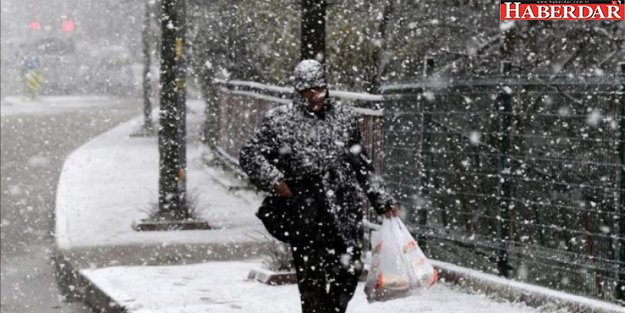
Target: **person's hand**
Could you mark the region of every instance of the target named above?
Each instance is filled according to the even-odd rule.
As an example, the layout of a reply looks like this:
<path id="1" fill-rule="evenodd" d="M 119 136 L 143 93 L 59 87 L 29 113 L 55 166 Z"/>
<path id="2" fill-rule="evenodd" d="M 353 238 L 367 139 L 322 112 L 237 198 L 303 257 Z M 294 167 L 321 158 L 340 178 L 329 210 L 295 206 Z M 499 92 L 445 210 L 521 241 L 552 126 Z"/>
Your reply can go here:
<path id="1" fill-rule="evenodd" d="M 400 207 L 399 204 L 395 204 L 387 209 L 388 210 L 384 212 L 384 214 L 386 218 L 395 217 L 399 216 L 400 211 Z"/>
<path id="2" fill-rule="evenodd" d="M 274 190 L 278 195 L 282 197 L 289 198 L 293 196 L 291 191 L 287 184 L 282 180 L 279 180 L 274 186 Z"/>

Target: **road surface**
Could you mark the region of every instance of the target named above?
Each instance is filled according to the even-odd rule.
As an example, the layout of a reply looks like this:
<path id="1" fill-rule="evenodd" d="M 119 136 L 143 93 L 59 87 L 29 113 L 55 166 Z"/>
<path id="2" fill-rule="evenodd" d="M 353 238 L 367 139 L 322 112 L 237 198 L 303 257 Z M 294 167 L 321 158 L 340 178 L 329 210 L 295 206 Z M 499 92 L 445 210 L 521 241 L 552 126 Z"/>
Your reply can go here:
<path id="1" fill-rule="evenodd" d="M 80 302 L 65 302 L 56 284 L 51 258 L 54 245 L 54 211 L 56 187 L 63 161 L 68 154 L 90 139 L 124 121 L 141 114 L 141 101 L 100 97 L 54 97 L 28 103 L 17 98 L 2 101 L 1 111 L 1 221 L 0 225 L 1 245 L 1 312 L 6 313 L 46 313 L 51 312 L 74 313 L 92 312 Z"/>

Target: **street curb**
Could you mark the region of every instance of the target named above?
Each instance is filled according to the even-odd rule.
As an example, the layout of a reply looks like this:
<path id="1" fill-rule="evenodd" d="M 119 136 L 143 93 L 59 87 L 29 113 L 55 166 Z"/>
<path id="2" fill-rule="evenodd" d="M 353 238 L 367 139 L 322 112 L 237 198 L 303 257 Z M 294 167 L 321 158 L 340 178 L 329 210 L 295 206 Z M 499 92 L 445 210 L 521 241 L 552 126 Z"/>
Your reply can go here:
<path id="1" fill-rule="evenodd" d="M 270 242 L 254 241 L 247 242 L 196 244 L 145 245 L 110 246 L 64 249 L 57 248 L 52 258 L 55 265 L 55 275 L 59 288 L 66 299 L 71 302 L 81 301 L 91 308 L 94 312 L 103 313 L 128 313 L 128 308 L 112 299 L 109 295 L 81 273 L 81 269 L 115 266 L 149 266 L 180 265 L 213 261 L 222 261 L 251 259 L 260 257 L 262 252 Z M 109 257 L 115 255 L 115 260 Z"/>
<path id="2" fill-rule="evenodd" d="M 105 292 L 98 287 L 93 283 L 78 270 L 75 270 L 70 260 L 57 251 L 53 258 L 54 259 L 57 283 L 63 296 L 70 302 L 81 302 L 85 304 L 95 312 L 102 313 L 128 313 L 127 309 L 122 305 L 118 303 Z"/>
<path id="3" fill-rule="evenodd" d="M 87 268 L 113 266 L 156 265 L 175 265 L 216 261 L 240 260 L 258 258 L 269 243 L 258 241 L 251 241 L 247 242 L 225 243 L 170 244 L 164 245 L 153 244 L 149 245 L 126 245 L 85 247 L 66 249 L 57 249 L 57 255 L 68 261 L 76 268 Z"/>
<path id="4" fill-rule="evenodd" d="M 568 312 L 575 313 L 624 313 L 625 309 L 616 304 L 575 295 L 551 289 L 500 277 L 495 275 L 483 273 L 475 270 L 440 261 L 430 260 L 434 267 L 439 271 L 441 278 L 444 282 L 468 288 L 470 290 L 491 295 L 495 295 L 512 302 L 521 302 L 531 307 L 538 308 L 542 306 L 551 306 L 564 309 Z"/>
<path id="5" fill-rule="evenodd" d="M 85 276 L 79 271 L 77 273 L 77 277 L 81 286 L 83 286 L 84 290 L 84 298 L 83 302 L 86 304 L 96 312 L 103 313 L 128 313 L 126 307 L 116 301 Z"/>

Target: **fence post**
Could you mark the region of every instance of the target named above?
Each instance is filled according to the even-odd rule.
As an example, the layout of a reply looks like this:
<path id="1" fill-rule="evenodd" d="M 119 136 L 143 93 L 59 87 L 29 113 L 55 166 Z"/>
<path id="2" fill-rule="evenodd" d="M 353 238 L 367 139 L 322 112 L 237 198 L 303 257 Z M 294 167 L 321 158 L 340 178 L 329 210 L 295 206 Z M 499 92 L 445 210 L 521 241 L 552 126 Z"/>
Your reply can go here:
<path id="1" fill-rule="evenodd" d="M 422 170 L 423 171 L 420 175 L 420 197 L 427 198 L 428 193 L 428 186 L 430 183 L 430 176 L 428 172 L 428 167 L 431 167 L 431 133 L 432 125 L 431 114 L 428 112 L 430 107 L 429 102 L 430 100 L 426 98 L 423 106 L 420 151 L 420 157 L 423 165 Z M 426 201 L 419 200 L 416 214 L 419 226 L 423 226 L 427 225 L 427 210 L 428 206 Z M 430 57 L 425 57 L 424 62 L 423 75 L 424 81 L 428 80 L 432 74 L 434 69 L 434 59 Z M 417 240 L 422 249 L 427 249 L 426 236 L 421 232 L 418 236 Z"/>
<path id="2" fill-rule="evenodd" d="M 510 139 L 509 135 L 511 126 L 512 112 L 512 91 L 510 86 L 506 83 L 500 84 L 500 102 L 498 108 L 501 124 L 501 134 L 499 140 L 499 163 L 498 167 L 499 177 L 499 193 L 498 197 L 499 203 L 499 209 L 497 229 L 499 243 L 498 248 L 497 266 L 500 276 L 509 277 L 509 265 L 507 243 L 509 239 L 510 228 L 509 223 L 509 212 L 510 186 L 509 182 L 510 166 L 509 157 Z M 511 63 L 508 61 L 502 61 L 500 70 L 503 78 L 508 78 L 511 70 Z"/>
<path id="3" fill-rule="evenodd" d="M 625 232 L 625 62 L 621 62 L 619 65 L 621 79 L 620 98 L 620 135 L 619 146 L 620 168 L 620 174 L 619 181 L 620 186 L 618 198 L 618 224 L 620 237 L 624 236 Z M 617 284 L 615 290 L 615 298 L 625 302 L 625 269 L 621 264 L 618 268 Z M 625 243 L 621 237 L 619 249 L 616 256 L 618 262 L 625 263 Z"/>

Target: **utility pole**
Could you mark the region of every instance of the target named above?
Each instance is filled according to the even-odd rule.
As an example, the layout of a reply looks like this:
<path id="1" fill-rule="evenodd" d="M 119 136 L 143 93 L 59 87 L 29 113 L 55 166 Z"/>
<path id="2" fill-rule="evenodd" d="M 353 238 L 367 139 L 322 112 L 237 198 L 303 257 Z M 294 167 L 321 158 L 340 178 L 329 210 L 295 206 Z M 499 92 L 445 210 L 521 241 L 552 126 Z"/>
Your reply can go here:
<path id="1" fill-rule="evenodd" d="M 302 0 L 301 5 L 301 38 L 300 47 L 301 59 L 315 59 L 323 64 L 325 60 L 325 30 L 326 8 L 327 7 L 326 0 Z"/>

